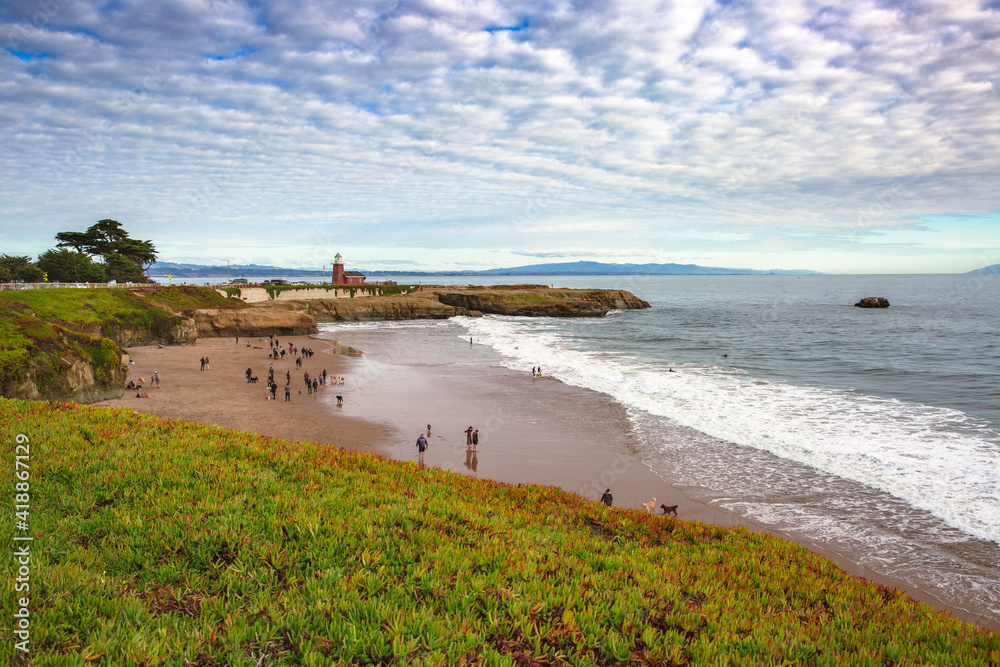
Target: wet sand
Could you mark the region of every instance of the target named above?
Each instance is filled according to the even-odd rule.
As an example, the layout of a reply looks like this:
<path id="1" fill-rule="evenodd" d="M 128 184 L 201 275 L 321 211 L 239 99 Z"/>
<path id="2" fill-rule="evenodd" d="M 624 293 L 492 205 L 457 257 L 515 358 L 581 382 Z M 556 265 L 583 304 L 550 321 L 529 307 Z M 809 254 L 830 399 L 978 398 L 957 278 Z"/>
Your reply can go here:
<path id="1" fill-rule="evenodd" d="M 331 336 L 281 338 L 281 343 L 313 348 L 316 354 L 302 367 L 313 375 L 326 368 L 330 375 L 345 376 L 345 384 L 321 388 L 318 395 L 308 395 L 292 358 L 274 362 L 279 401 L 266 401 L 267 339 L 251 339 L 254 347 L 246 348 L 244 339 L 203 339 L 192 347 L 133 348 L 132 379 L 160 370 L 161 389 L 150 389 L 151 399 L 138 399 L 129 391 L 121 400 L 102 403 L 294 440 L 306 440 L 370 452 L 400 460 L 417 460 L 416 438 L 432 424 L 424 464 L 508 483 L 530 483 L 557 486 L 596 501 L 607 487 L 613 491 L 615 506 L 641 510 L 641 504 L 656 498 L 656 514 L 660 504 L 678 505 L 679 518 L 727 526 L 740 525 L 787 539 L 791 537 L 693 499 L 697 495 L 653 473 L 630 443 L 635 442 L 624 408 L 602 394 L 501 367 L 480 365 L 477 346 L 465 345 L 446 351 L 447 361 L 428 359 L 425 351 L 406 345 L 406 332 L 376 333 L 338 332 L 337 339 L 365 350 L 363 357 L 351 356 L 346 348 L 336 346 Z M 870 573 L 842 554 L 828 552 L 800 538 L 799 543 L 838 562 L 845 571 L 904 590 L 908 595 L 997 632 L 1000 625 L 952 607 L 927 592 Z M 478 452 L 467 451 L 465 430 L 470 425 L 479 430 Z M 292 403 L 282 401 L 286 370 L 292 370 Z M 243 374 L 249 365 L 259 377 L 260 384 L 246 384 Z M 210 371 L 198 371 L 200 357 L 210 357 Z M 338 407 L 335 395 L 344 395 L 345 403 Z"/>

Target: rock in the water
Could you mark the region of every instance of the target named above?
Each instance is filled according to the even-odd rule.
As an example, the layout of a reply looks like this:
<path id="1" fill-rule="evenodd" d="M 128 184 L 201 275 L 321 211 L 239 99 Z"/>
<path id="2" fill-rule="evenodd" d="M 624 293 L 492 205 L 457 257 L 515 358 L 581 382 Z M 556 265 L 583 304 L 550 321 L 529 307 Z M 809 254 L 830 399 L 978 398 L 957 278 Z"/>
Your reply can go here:
<path id="1" fill-rule="evenodd" d="M 869 297 L 865 298 L 862 298 L 859 302 L 855 304 L 856 307 L 869 308 L 888 308 L 890 305 L 888 300 L 883 297 Z"/>

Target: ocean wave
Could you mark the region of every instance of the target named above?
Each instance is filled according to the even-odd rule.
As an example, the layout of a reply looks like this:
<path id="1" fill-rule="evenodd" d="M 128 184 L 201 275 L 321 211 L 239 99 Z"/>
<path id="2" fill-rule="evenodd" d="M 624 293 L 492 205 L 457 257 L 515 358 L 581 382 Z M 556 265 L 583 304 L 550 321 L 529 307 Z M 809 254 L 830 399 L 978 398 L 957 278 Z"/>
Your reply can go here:
<path id="1" fill-rule="evenodd" d="M 552 320 L 517 319 L 490 316 L 453 319 L 465 329 L 458 335 L 471 336 L 499 352 L 508 367 L 520 369 L 541 366 L 543 373 L 569 384 L 603 392 L 624 405 L 732 443 L 759 449 L 885 492 L 935 516 L 970 535 L 1000 543 L 1000 439 L 995 429 L 959 411 L 841 390 L 795 385 L 756 377 L 734 368 L 649 361 L 629 356 L 628 350 L 592 350 Z"/>

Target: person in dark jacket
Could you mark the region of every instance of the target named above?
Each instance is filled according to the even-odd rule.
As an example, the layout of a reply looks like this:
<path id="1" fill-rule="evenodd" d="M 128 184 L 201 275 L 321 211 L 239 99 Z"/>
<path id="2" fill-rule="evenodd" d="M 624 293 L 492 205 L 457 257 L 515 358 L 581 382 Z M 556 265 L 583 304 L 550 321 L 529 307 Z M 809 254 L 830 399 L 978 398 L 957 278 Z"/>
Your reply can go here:
<path id="1" fill-rule="evenodd" d="M 607 489 L 604 493 L 601 498 L 601 502 L 605 504 L 606 506 L 611 507 L 613 503 L 613 498 L 610 489 Z"/>

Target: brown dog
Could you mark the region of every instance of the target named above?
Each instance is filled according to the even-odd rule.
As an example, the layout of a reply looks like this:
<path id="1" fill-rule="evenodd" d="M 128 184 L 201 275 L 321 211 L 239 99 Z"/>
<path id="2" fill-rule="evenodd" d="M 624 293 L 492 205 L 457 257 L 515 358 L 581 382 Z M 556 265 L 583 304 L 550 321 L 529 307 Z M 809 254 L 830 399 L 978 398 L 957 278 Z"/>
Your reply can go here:
<path id="1" fill-rule="evenodd" d="M 672 514 L 675 518 L 677 515 L 677 511 L 678 505 L 668 506 L 661 504 L 660 506 L 662 510 L 664 516 L 668 514 Z"/>

